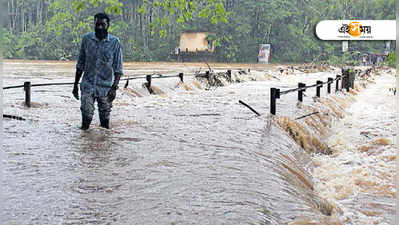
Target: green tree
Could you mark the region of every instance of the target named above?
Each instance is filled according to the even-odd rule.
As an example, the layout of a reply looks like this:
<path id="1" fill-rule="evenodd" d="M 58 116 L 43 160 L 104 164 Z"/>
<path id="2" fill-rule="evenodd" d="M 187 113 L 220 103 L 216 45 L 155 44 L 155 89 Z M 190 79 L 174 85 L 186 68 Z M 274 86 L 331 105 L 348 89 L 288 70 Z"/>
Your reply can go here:
<path id="1" fill-rule="evenodd" d="M 314 27 L 320 20 L 331 19 L 395 19 L 395 2 L 391 0 L 373 0 L 365 1 L 341 0 L 152 0 L 7 0 L 7 18 L 6 30 L 1 37 L 4 55 L 8 58 L 55 59 L 75 59 L 77 54 L 82 35 L 92 30 L 93 16 L 96 12 L 105 11 L 111 16 L 110 32 L 121 38 L 125 60 L 146 61 L 167 60 L 171 50 L 178 46 L 180 33 L 184 31 L 204 31 L 214 35 L 213 39 L 216 47 L 216 57 L 217 61 L 238 62 L 256 62 L 259 44 L 271 43 L 272 62 L 291 62 L 334 61 L 342 56 L 340 41 L 319 41 L 314 34 Z M 383 53 L 384 42 L 372 41 L 350 41 L 350 50 L 363 53 Z"/>

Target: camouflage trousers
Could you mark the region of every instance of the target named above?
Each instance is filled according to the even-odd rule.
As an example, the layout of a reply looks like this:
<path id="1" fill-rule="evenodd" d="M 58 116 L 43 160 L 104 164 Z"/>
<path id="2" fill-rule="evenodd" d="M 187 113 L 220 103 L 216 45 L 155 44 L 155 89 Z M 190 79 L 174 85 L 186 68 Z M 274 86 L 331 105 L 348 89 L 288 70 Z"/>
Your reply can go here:
<path id="1" fill-rule="evenodd" d="M 82 119 L 85 120 L 91 121 L 93 117 L 94 113 L 94 102 L 97 101 L 98 110 L 99 114 L 100 121 L 110 120 L 109 119 L 112 106 L 112 102 L 109 102 L 107 96 L 101 97 L 94 97 L 93 95 L 89 94 L 82 94 L 81 99 L 81 107 L 80 107 L 82 115 Z"/>

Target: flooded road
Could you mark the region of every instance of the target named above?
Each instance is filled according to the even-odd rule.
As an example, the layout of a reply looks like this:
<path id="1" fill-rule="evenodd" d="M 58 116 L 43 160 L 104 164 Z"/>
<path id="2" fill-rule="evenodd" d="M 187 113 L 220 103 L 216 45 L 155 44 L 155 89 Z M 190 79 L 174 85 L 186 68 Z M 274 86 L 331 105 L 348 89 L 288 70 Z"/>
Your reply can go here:
<path id="1" fill-rule="evenodd" d="M 179 85 L 179 78 L 153 79 L 158 95 L 150 95 L 142 85 L 144 80 L 130 81 L 128 88 L 119 90 L 111 115 L 111 130 L 105 130 L 99 127 L 98 112 L 88 131 L 80 131 L 80 102 L 72 98 L 70 86 L 32 87 L 32 108 L 23 107 L 24 93 L 22 89 L 4 90 L 3 113 L 24 117 L 26 121 L 3 119 L 4 178 L 2 184 L 5 198 L 0 216 L 8 224 L 287 224 L 299 218 L 310 218 L 328 224 L 341 219 L 347 220 L 349 210 L 333 201 L 328 202 L 322 186 L 313 185 L 313 170 L 323 166 L 323 159 L 315 160 L 316 155 L 305 151 L 282 129 L 269 119 L 269 91 L 272 86 L 284 89 L 295 87 L 299 81 L 309 84 L 335 76 L 337 71 L 306 74 L 295 70 L 283 76 L 275 67 L 251 67 L 251 72 L 239 75 L 238 71 L 248 69 L 239 64 L 233 71 L 234 76 L 239 77 L 242 82 L 229 84 L 223 87 L 209 87 L 191 77 L 185 77 L 185 85 Z M 72 82 L 74 71 L 73 64 L 68 63 L 5 61 L 3 85 L 19 85 L 28 79 L 34 83 L 61 82 Z M 199 71 L 200 64 L 164 65 L 126 65 L 125 76 L 161 72 L 170 73 Z M 278 100 L 277 114 L 293 118 L 308 112 L 304 109 L 296 106 L 297 95 L 293 93 Z M 238 103 L 241 99 L 262 114 L 258 117 Z M 314 89 L 309 89 L 303 104 L 311 104 Z M 212 65 L 216 71 L 226 70 L 226 65 Z M 322 179 L 322 175 L 316 173 L 316 181 Z M 327 92 L 323 88 L 322 97 Z"/>

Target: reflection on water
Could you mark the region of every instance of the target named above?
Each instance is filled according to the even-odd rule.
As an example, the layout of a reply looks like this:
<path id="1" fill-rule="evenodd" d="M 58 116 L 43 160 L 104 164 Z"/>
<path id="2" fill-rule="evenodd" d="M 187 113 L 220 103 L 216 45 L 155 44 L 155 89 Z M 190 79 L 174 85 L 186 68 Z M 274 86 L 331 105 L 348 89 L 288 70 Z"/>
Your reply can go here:
<path id="1" fill-rule="evenodd" d="M 79 102 L 71 98 L 60 97 L 70 95 L 70 87 L 48 87 L 49 92 L 33 92 L 32 101 L 48 106 L 26 109 L 21 104 L 21 91 L 5 92 L 5 112 L 24 117 L 27 121 L 4 120 L 4 160 L 6 175 L 3 181 L 5 200 L 1 218 L 9 224 L 283 224 L 295 221 L 318 221 L 325 224 L 340 220 L 343 215 L 348 216 L 343 210 L 357 210 L 356 206 L 350 207 L 327 200 L 328 196 L 318 195 L 319 185 L 314 183 L 313 167 L 323 168 L 323 156 L 315 162 L 313 153 L 322 151 L 305 151 L 282 129 L 268 115 L 269 87 L 291 87 L 301 80 L 310 84 L 319 79 L 326 80 L 330 73 L 298 74 L 282 76 L 272 70 L 251 70 L 250 75 L 258 80 L 232 84 L 207 91 L 199 89 L 203 83 L 185 77 L 185 85 L 178 85 L 178 78 L 153 80 L 153 84 L 163 92 L 162 96 L 148 94 L 142 86 L 143 81 L 130 82 L 128 89 L 120 90 L 112 112 L 112 130 L 100 129 L 97 117 L 88 131 L 79 131 L 80 119 Z M 279 99 L 277 113 L 291 119 L 309 112 L 310 108 L 296 106 L 296 94 Z M 301 121 L 302 126 L 309 126 L 310 134 L 321 133 L 316 128 L 327 119 L 316 115 L 307 122 Z M 263 115 L 258 117 L 237 102 L 244 101 Z M 339 104 L 329 107 L 329 112 L 339 114 L 344 113 Z M 304 105 L 310 106 L 313 101 L 309 92 L 309 97 L 305 97 Z M 70 79 L 66 73 L 60 72 L 60 79 Z M 319 134 L 320 141 L 325 141 L 325 137 Z M 43 82 L 43 78 L 35 78 L 39 82 Z M 50 92 L 53 88 L 61 92 Z M 333 126 L 332 122 L 323 126 Z M 52 73 L 45 70 L 44 74 Z"/>

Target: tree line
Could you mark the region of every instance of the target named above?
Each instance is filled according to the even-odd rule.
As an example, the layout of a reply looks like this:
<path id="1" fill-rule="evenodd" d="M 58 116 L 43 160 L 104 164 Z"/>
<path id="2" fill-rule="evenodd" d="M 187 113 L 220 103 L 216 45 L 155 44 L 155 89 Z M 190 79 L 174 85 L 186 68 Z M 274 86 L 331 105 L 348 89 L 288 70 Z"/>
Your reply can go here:
<path id="1" fill-rule="evenodd" d="M 351 41 L 348 46 L 352 52 L 342 55 L 340 41 L 321 41 L 315 36 L 314 29 L 318 21 L 329 19 L 369 19 L 396 19 L 396 7 L 395 0 L 219 0 L 29 0 L 7 0 L 6 22 L 2 29 L 1 43 L 4 58 L 72 60 L 76 59 L 82 35 L 93 30 L 93 14 L 105 10 L 111 17 L 111 24 L 109 32 L 119 37 L 122 43 L 124 59 L 128 61 L 168 61 L 170 52 L 179 44 L 180 33 L 186 31 L 205 31 L 214 34 L 216 46 L 215 59 L 222 62 L 256 62 L 260 43 L 271 43 L 271 61 L 277 63 L 298 63 L 315 61 L 322 62 L 337 63 L 342 60 L 354 59 L 363 53 L 383 53 L 385 43 L 381 41 Z"/>

